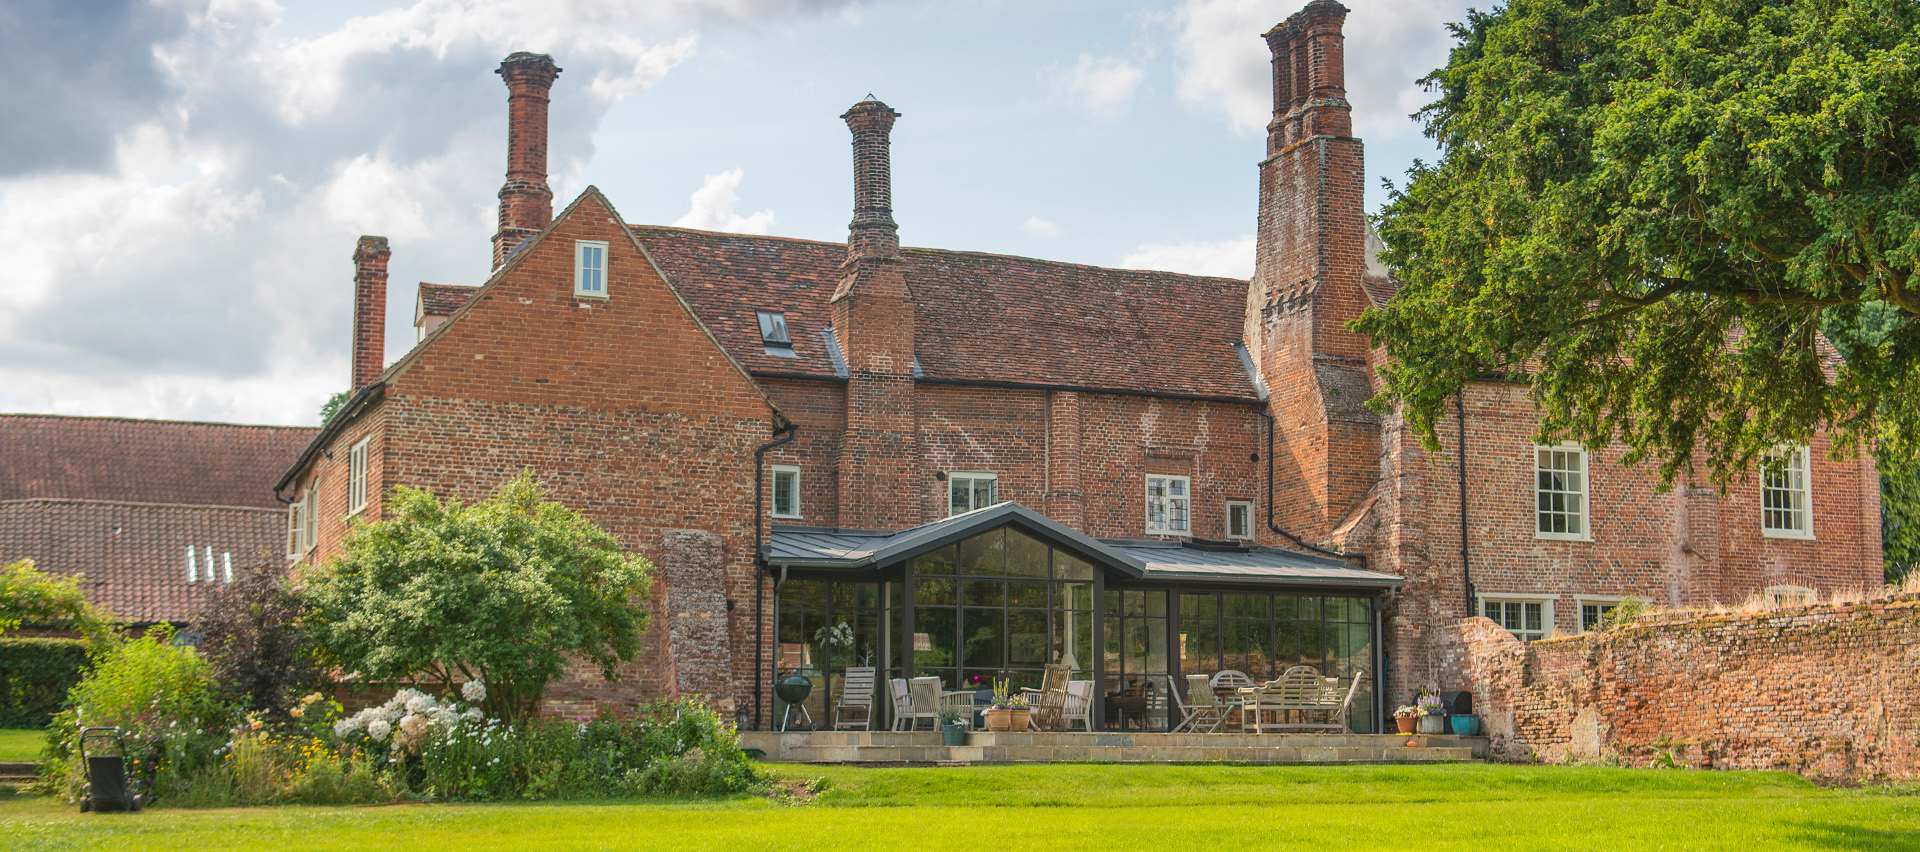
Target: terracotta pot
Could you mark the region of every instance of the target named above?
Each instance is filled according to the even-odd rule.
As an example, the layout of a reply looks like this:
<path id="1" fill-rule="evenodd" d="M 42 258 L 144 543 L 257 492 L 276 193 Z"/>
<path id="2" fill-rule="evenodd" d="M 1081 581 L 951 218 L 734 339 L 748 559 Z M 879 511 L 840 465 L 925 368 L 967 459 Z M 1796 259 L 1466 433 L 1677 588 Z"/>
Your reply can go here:
<path id="1" fill-rule="evenodd" d="M 1030 720 L 1030 710 L 1026 708 L 993 708 L 984 712 L 986 728 L 991 732 L 1006 732 L 1017 733 L 1026 731 Z"/>
<path id="2" fill-rule="evenodd" d="M 1417 717 L 1408 716 L 1402 717 L 1396 716 L 1395 721 L 1399 734 L 1414 734 L 1418 721 Z"/>

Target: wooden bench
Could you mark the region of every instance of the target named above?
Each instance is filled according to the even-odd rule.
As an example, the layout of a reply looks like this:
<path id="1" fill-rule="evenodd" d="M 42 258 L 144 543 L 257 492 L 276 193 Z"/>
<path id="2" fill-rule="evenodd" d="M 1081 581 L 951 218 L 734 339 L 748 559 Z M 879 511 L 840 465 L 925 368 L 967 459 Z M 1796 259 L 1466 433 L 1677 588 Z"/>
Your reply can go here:
<path id="1" fill-rule="evenodd" d="M 1272 731 L 1325 731 L 1346 732 L 1349 713 L 1365 674 L 1357 674 L 1343 697 L 1338 678 L 1324 677 L 1313 667 L 1295 666 L 1277 679 L 1261 686 L 1242 689 L 1244 705 L 1243 724 L 1257 734 Z M 1325 721 L 1316 721 L 1315 715 L 1325 714 Z M 1291 714 L 1297 714 L 1300 721 L 1289 721 Z M 1266 721 L 1269 715 L 1276 717 L 1273 722 Z"/>

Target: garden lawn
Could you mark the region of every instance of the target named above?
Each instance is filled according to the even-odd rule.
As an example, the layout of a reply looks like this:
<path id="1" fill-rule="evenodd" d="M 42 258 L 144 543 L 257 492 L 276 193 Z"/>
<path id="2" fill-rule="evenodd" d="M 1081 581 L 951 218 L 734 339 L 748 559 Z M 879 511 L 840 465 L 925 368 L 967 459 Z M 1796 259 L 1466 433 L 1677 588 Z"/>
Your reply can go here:
<path id="1" fill-rule="evenodd" d="M 1480 765 L 1278 767 L 1068 765 L 896 769 L 778 766 L 782 778 L 827 777 L 829 790 L 812 804 L 792 807 L 750 797 L 714 802 L 623 802 L 272 808 L 197 811 L 158 809 L 135 815 L 80 815 L 73 806 L 39 797 L 0 801 L 0 843 L 8 850 L 126 849 L 209 850 L 377 849 L 556 850 L 669 848 L 677 850 L 833 849 L 931 850 L 1028 849 L 1217 849 L 1255 846 L 1296 849 L 1563 850 L 1725 849 L 1920 850 L 1920 789 L 1826 790 L 1785 774 Z"/>
<path id="2" fill-rule="evenodd" d="M 40 730 L 0 729 L 0 763 L 21 762 L 34 762 L 38 760 L 45 740 L 45 732 Z"/>

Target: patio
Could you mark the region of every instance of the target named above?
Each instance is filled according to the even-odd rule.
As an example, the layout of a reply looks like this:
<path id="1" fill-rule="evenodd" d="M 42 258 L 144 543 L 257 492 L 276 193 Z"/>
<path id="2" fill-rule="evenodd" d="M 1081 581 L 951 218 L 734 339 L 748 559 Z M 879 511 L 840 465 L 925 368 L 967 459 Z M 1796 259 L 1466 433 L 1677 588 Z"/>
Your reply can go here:
<path id="1" fill-rule="evenodd" d="M 817 731 L 813 732 L 741 732 L 742 745 L 764 751 L 767 761 L 796 763 L 961 765 L 979 763 L 1060 762 L 1149 763 L 1410 763 L 1474 761 L 1485 756 L 1487 741 L 1484 737 L 1378 735 L 1374 734 L 1220 734 L 1094 732 L 1008 733 L 973 732 L 964 746 L 944 747 L 940 734 L 932 732 Z"/>

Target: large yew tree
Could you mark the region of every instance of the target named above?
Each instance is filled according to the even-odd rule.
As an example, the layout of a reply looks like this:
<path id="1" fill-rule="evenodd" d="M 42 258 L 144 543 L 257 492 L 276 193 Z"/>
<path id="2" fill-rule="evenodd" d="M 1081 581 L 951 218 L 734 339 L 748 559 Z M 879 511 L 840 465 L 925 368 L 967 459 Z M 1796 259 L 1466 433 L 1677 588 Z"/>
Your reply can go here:
<path id="1" fill-rule="evenodd" d="M 1463 381 L 1492 373 L 1527 378 L 1542 415 L 1541 436 L 1626 445 L 1630 462 L 1654 460 L 1665 483 L 1692 471 L 1696 451 L 1715 482 L 1733 481 L 1767 450 L 1831 428 L 1842 450 L 1870 446 L 1891 467 L 1911 474 L 1920 450 L 1920 185 L 1920 3 L 1907 0 L 1513 0 L 1494 13 L 1469 13 L 1447 65 L 1424 80 L 1440 98 L 1418 115 L 1442 151 L 1437 164 L 1417 164 L 1378 217 L 1387 263 L 1405 283 L 1396 298 L 1355 323 L 1393 355 L 1380 405 L 1398 401 L 1428 441 Z M 1847 357 L 1822 342 L 1823 330 Z"/>

